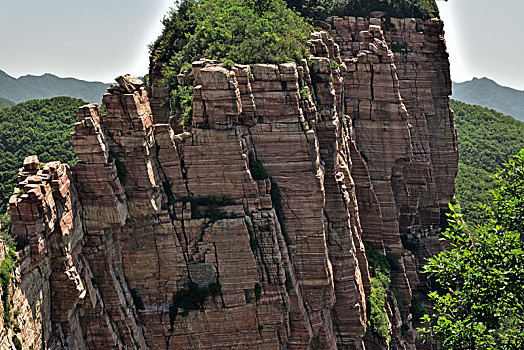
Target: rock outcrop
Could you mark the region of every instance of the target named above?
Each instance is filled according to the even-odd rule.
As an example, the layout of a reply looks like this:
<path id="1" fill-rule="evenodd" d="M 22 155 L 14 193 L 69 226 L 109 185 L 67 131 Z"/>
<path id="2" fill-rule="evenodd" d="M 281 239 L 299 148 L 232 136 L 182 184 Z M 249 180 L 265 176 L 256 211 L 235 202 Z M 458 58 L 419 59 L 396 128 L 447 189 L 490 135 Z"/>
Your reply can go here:
<path id="1" fill-rule="evenodd" d="M 366 300 L 372 291 L 365 245 L 387 256 L 395 265 L 391 273 L 393 290 L 385 306 L 394 345 L 400 350 L 417 347 L 409 309 L 412 295 L 427 286 L 416 270 L 425 256 L 440 249 L 437 236 L 440 214 L 452 197 L 457 166 L 456 136 L 449 104 L 450 86 L 448 62 L 440 21 L 331 18 L 329 32 L 313 33 L 310 43 L 312 58 L 306 63 L 236 65 L 230 70 L 213 61 L 194 61 L 191 73 L 195 82 L 192 126 L 183 131 L 160 103 L 159 62 L 152 65 L 152 104 L 140 83 L 126 76 L 102 98 L 108 112 L 104 115 L 98 105 L 82 106 L 72 137 L 79 162 L 73 167 L 57 162 L 41 164 L 35 156 L 27 158 L 19 172 L 17 188 L 10 202 L 13 235 L 26 244 L 8 294 L 16 314 L 11 322 L 21 328 L 22 349 L 371 349 L 384 347 L 368 327 Z M 1 334 L 3 342 L 12 342 L 12 331 Z"/>

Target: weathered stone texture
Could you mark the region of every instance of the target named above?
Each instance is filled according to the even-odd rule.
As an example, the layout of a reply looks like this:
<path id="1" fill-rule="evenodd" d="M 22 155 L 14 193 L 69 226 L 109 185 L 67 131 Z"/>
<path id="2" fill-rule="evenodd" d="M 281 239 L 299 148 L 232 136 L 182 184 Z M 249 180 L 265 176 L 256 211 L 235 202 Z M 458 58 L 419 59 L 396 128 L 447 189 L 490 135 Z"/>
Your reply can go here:
<path id="1" fill-rule="evenodd" d="M 400 326 L 410 324 L 409 306 L 413 288 L 423 288 L 416 270 L 422 253 L 406 249 L 402 242 L 428 242 L 435 251 L 441 248 L 434 243 L 440 210 L 451 197 L 456 169 L 456 141 L 448 99 L 449 70 L 439 21 L 415 22 L 393 19 L 389 25 L 378 19 L 332 18 L 330 32 L 313 33 L 310 41 L 311 59 L 308 63 L 236 65 L 230 70 L 211 60 L 194 61 L 192 71 L 195 83 L 192 125 L 181 128 L 179 114 L 171 118 L 161 102 L 165 96 L 160 86 L 161 63 L 151 65 L 150 95 L 131 78 L 124 75 L 103 99 L 109 113 L 103 116 L 98 105 L 81 106 L 72 138 L 79 161 L 73 168 L 58 162 L 39 164 L 37 157 L 28 157 L 19 173 L 19 184 L 9 204 L 14 234 L 28 244 L 20 253 L 22 257 L 12 288 L 19 321 L 26 325 L 20 336 L 25 348 L 118 349 L 374 349 L 375 339 L 367 331 L 366 298 L 372 292 L 364 242 L 399 263 L 391 277 L 398 294 L 388 294 L 387 311 L 397 349 L 415 345 L 413 339 L 401 336 Z M 393 53 L 390 47 L 404 40 L 408 42 L 408 56 Z M 10 333 L 0 333 L 2 344 L 10 342 Z M 188 71 L 178 77 L 181 84 L 188 83 Z"/>

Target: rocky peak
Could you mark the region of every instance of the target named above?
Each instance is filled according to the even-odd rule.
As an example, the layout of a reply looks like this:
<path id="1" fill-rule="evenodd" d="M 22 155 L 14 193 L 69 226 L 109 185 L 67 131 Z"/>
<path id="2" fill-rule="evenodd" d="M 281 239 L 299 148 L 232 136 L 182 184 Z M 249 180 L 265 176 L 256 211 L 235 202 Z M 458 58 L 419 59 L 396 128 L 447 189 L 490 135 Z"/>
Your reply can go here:
<path id="1" fill-rule="evenodd" d="M 142 82 L 127 75 L 116 79 L 120 86 L 111 87 L 103 99 L 109 113 L 105 114 L 94 104 L 81 107 L 72 137 L 80 163 L 71 168 L 58 162 L 40 164 L 36 156 L 28 157 L 19 172 L 19 184 L 9 204 L 14 234 L 28 242 L 22 253 L 20 278 L 10 285 L 17 323 L 26 325 L 19 336 L 26 347 L 61 349 L 210 349 L 214 348 L 271 349 L 380 349 L 392 344 L 398 349 L 421 347 L 413 329 L 409 305 L 427 283 L 418 273 L 423 257 L 438 250 L 438 222 L 441 210 L 451 198 L 457 163 L 456 136 L 449 104 L 449 73 L 441 21 L 348 18 L 330 18 L 324 32 L 313 33 L 310 41 L 311 61 L 298 63 L 237 65 L 228 68 L 215 61 L 194 61 L 191 71 L 195 82 L 191 125 L 180 127 L 180 117 L 162 109 L 158 74 L 151 74 L 151 96 L 141 87 Z M 383 309 L 368 309 L 371 286 L 377 267 L 367 257 L 364 243 L 391 261 L 390 286 Z M 368 320 L 374 312 L 383 312 L 390 339 L 382 337 Z M 190 84 L 189 71 L 176 77 L 181 85 Z M 2 332 L 2 344 L 11 344 L 12 338 Z"/>

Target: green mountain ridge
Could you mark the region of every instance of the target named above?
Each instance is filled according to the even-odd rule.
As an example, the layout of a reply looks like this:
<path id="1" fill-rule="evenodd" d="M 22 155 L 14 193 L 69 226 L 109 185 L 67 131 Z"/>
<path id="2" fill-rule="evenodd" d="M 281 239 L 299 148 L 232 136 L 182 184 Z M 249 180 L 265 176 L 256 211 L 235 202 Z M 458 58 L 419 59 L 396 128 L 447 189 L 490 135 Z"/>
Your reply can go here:
<path id="1" fill-rule="evenodd" d="M 0 69 L 0 97 L 7 99 L 16 103 L 37 99 L 43 99 L 61 96 L 66 96 L 75 98 L 79 98 L 88 102 L 99 103 L 109 84 L 98 82 L 89 82 L 74 78 L 63 78 L 47 73 L 41 76 L 28 75 L 17 78 L 12 77 Z"/>
<path id="2" fill-rule="evenodd" d="M 459 83 L 453 82 L 453 93 L 452 98 L 469 104 L 477 105 L 493 109 L 521 121 L 524 121 L 524 91 L 517 90 L 509 87 L 502 86 L 487 77 L 482 78 L 474 78 L 470 81 Z"/>

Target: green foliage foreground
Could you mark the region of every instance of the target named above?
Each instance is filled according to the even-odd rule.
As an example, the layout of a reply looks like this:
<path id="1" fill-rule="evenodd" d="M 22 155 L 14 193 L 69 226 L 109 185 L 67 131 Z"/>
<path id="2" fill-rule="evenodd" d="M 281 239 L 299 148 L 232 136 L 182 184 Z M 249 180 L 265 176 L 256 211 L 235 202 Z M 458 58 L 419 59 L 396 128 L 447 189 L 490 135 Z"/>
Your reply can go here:
<path id="1" fill-rule="evenodd" d="M 524 144 L 524 123 L 490 109 L 453 100 L 450 105 L 455 112 L 455 124 L 457 129 L 459 153 L 459 169 L 456 181 L 456 197 L 467 222 L 473 224 L 480 224 L 484 222 L 484 212 L 477 210 L 480 203 L 491 204 L 490 191 L 494 185 L 491 175 L 512 155 L 516 154 Z"/>
<path id="2" fill-rule="evenodd" d="M 17 172 L 26 156 L 37 154 L 41 162 L 58 161 L 72 164 L 76 162 L 76 158 L 70 134 L 73 130 L 77 117 L 78 107 L 86 103 L 80 99 L 65 97 L 57 97 L 51 99 L 27 101 L 0 111 L 0 213 L 5 213 L 9 199 L 16 183 Z"/>
<path id="3" fill-rule="evenodd" d="M 519 154 L 508 161 L 495 177 L 496 188 L 491 194 L 493 206 L 484 208 L 488 220 L 482 225 L 471 227 L 462 220 L 462 215 L 453 210 L 449 220 L 450 226 L 443 234 L 453 248 L 429 259 L 425 272 L 431 274 L 439 284 L 439 289 L 428 294 L 434 305 L 434 315 L 425 317 L 425 321 L 430 323 L 425 332 L 441 341 L 444 349 L 524 349 L 524 148 Z"/>

